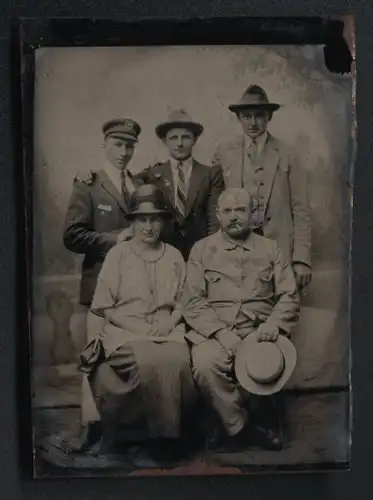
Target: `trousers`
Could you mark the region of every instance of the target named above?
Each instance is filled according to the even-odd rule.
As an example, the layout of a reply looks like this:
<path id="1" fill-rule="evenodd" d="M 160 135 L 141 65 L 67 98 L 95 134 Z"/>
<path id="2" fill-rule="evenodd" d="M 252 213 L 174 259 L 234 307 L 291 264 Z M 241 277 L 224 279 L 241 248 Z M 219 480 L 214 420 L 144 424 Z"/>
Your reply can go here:
<path id="1" fill-rule="evenodd" d="M 245 425 L 247 421 L 247 412 L 243 405 L 246 396 L 239 387 L 234 377 L 233 366 L 233 361 L 216 339 L 208 339 L 197 345 L 193 345 L 191 351 L 193 376 L 199 389 L 206 400 L 210 403 L 217 413 L 227 433 L 232 436 L 238 433 Z"/>

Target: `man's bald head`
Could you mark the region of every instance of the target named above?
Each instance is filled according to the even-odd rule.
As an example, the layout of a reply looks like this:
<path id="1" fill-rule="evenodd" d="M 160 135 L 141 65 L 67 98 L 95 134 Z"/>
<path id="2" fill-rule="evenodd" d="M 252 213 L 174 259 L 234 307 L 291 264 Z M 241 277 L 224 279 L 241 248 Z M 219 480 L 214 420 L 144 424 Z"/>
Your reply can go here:
<path id="1" fill-rule="evenodd" d="M 218 200 L 217 209 L 217 215 L 222 231 L 226 233 L 233 239 L 239 239 L 246 238 L 250 231 L 251 221 L 251 196 L 245 189 L 239 188 L 229 188 L 222 192 Z"/>
<path id="2" fill-rule="evenodd" d="M 218 199 L 217 207 L 218 209 L 228 203 L 241 203 L 251 207 L 251 197 L 248 191 L 242 188 L 228 188 L 221 193 Z"/>

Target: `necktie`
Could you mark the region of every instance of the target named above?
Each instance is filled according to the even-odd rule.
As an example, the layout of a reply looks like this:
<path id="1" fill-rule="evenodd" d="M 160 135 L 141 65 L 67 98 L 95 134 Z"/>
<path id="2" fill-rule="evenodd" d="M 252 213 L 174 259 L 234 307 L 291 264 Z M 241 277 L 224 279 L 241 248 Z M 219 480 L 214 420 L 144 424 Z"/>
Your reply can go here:
<path id="1" fill-rule="evenodd" d="M 128 202 L 128 191 L 126 185 L 126 174 L 125 170 L 121 170 L 121 191 L 122 197 L 125 202 Z"/>
<path id="2" fill-rule="evenodd" d="M 249 146 L 247 153 L 252 163 L 254 163 L 256 159 L 257 155 L 257 149 L 258 149 L 256 140 L 254 138 Z"/>
<path id="3" fill-rule="evenodd" d="M 253 139 L 247 150 L 247 153 L 251 163 L 251 168 L 254 174 L 254 182 L 252 194 L 252 221 L 254 226 L 260 227 L 262 222 L 260 197 L 261 199 L 262 171 L 262 166 L 257 163 L 258 149 L 257 140 Z"/>
<path id="4" fill-rule="evenodd" d="M 183 169 L 183 165 L 180 161 L 177 166 L 178 178 L 176 193 L 176 207 L 182 216 L 185 216 L 186 202 L 186 186 L 185 175 Z"/>

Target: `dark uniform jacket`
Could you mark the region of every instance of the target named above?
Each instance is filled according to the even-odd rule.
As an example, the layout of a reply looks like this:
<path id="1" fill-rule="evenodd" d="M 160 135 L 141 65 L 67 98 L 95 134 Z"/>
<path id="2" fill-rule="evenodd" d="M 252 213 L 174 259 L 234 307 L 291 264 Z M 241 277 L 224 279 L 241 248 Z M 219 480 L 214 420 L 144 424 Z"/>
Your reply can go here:
<path id="1" fill-rule="evenodd" d="M 84 254 L 80 291 L 80 303 L 87 306 L 91 304 L 97 281 L 98 275 L 107 252 L 116 244 L 118 234 L 130 225 L 125 217 L 128 207 L 121 195 L 103 169 L 93 173 L 92 181 L 88 183 L 75 180 L 66 215 L 63 236 L 64 244 L 66 248 L 75 253 Z M 142 181 L 134 178 L 135 186 Z"/>
<path id="2" fill-rule="evenodd" d="M 171 221 L 165 224 L 163 240 L 177 248 L 182 254 L 186 261 L 190 251 L 195 242 L 217 231 L 219 226 L 216 216 L 216 208 L 218 197 L 224 189 L 224 181 L 221 166 L 210 167 L 193 160 L 192 170 L 188 188 L 185 217 L 182 216 L 175 206 L 175 189 L 170 162 L 158 163 L 146 169 L 137 176 L 143 182 L 156 185 L 163 193 L 171 209 L 173 217 Z"/>

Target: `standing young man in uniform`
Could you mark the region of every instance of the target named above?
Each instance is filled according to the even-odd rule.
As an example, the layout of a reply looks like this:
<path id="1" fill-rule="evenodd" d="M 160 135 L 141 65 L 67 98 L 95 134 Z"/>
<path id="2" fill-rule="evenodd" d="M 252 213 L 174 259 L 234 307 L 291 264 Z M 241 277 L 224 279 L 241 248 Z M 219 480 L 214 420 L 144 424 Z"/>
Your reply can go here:
<path id="1" fill-rule="evenodd" d="M 127 217 L 129 198 L 141 181 L 133 177 L 129 169 L 129 165 L 134 153 L 141 129 L 139 124 L 134 120 L 128 118 L 111 120 L 103 124 L 102 129 L 104 140 L 103 146 L 105 157 L 102 168 L 91 173 L 89 178 L 84 180 L 75 179 L 72 193 L 68 205 L 65 221 L 63 236 L 65 247 L 73 252 L 84 255 L 80 287 L 80 304 L 88 308 L 91 304 L 95 290 L 98 276 L 107 253 L 116 244 L 131 237 L 131 229 Z M 97 439 L 93 434 L 99 433 L 99 415 L 96 408 L 87 382 L 84 377 L 82 391 L 82 424 L 84 428 L 82 447 Z"/>

